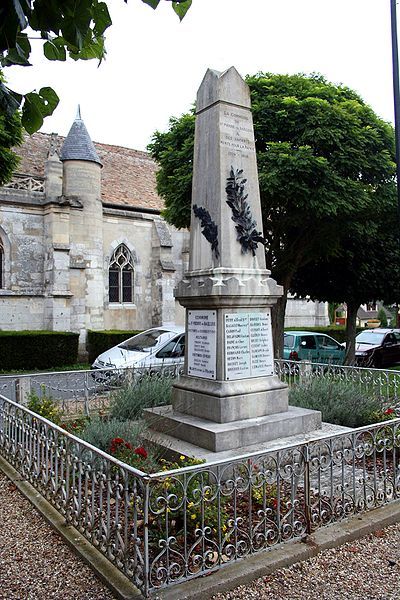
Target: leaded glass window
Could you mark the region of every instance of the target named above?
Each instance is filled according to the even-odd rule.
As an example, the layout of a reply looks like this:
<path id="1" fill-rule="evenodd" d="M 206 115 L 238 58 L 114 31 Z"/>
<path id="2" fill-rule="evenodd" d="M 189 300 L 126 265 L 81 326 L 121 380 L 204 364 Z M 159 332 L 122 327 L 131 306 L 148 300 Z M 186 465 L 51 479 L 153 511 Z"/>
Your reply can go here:
<path id="1" fill-rule="evenodd" d="M 110 260 L 109 273 L 109 303 L 133 303 L 134 279 L 134 269 L 132 257 L 130 252 L 126 246 L 122 243 L 114 252 Z"/>

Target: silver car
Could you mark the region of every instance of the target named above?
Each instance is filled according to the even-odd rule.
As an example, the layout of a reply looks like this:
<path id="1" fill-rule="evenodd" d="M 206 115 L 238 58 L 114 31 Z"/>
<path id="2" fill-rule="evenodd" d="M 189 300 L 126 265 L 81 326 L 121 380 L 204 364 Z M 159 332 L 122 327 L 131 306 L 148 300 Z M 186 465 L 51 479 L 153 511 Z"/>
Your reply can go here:
<path id="1" fill-rule="evenodd" d="M 162 326 L 147 330 L 124 341 L 99 355 L 92 364 L 92 369 L 109 369 L 108 374 L 113 369 L 135 368 L 152 372 L 168 367 L 178 367 L 183 366 L 185 349 L 185 333 L 183 327 L 175 326 Z M 99 377 L 94 375 L 96 379 L 100 379 L 100 372 Z M 105 376 L 107 371 L 103 371 Z"/>

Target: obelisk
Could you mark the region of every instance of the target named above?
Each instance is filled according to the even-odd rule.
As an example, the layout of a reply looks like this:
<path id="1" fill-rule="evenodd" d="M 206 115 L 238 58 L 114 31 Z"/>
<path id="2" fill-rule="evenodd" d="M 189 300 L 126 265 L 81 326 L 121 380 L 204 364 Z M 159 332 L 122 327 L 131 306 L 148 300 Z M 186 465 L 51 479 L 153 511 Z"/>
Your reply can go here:
<path id="1" fill-rule="evenodd" d="M 249 87 L 234 68 L 221 73 L 208 69 L 197 94 L 190 242 L 189 269 L 175 291 L 176 298 L 186 309 L 186 349 L 184 374 L 174 386 L 172 407 L 146 411 L 149 424 L 159 431 L 170 432 L 179 439 L 215 452 L 235 449 L 317 429 L 321 424 L 320 412 L 288 407 L 287 387 L 274 373 L 274 358 L 271 325 L 271 307 L 282 294 L 282 288 L 271 278 L 266 266 L 254 136 Z"/>

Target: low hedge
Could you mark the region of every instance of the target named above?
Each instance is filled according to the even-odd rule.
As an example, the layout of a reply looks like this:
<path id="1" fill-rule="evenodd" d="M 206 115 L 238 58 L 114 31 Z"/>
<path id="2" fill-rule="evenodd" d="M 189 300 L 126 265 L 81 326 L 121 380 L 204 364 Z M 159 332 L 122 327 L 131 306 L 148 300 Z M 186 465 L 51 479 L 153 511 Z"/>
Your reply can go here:
<path id="1" fill-rule="evenodd" d="M 117 330 L 99 331 L 89 330 L 88 332 L 87 343 L 88 359 L 91 364 L 100 354 L 127 339 L 141 332 L 141 330 L 130 330 L 126 331 L 122 330 Z"/>
<path id="2" fill-rule="evenodd" d="M 289 327 L 285 328 L 285 331 L 308 331 L 312 332 L 325 334 L 330 336 L 340 343 L 346 342 L 346 330 L 344 326 L 337 326 L 331 325 L 333 326 L 309 327 Z M 355 329 L 357 334 L 366 329 L 359 327 Z"/>
<path id="3" fill-rule="evenodd" d="M 79 334 L 68 332 L 36 331 L 0 331 L 0 370 L 4 371 L 34 369 L 48 369 L 65 365 L 76 364 L 78 355 L 78 344 Z"/>

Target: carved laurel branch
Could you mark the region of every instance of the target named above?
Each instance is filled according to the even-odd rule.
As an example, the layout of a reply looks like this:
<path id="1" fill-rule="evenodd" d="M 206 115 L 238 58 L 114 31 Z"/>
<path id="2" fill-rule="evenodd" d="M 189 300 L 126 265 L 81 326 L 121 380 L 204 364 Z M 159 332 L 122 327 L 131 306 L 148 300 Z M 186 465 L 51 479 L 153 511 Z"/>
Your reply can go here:
<path id="1" fill-rule="evenodd" d="M 253 217 L 249 206 L 246 200 L 248 195 L 244 193 L 245 185 L 248 180 L 242 177 L 243 169 L 235 170 L 231 165 L 230 175 L 227 179 L 226 194 L 227 192 L 227 203 L 232 210 L 232 220 L 236 223 L 237 239 L 240 243 L 242 247 L 242 253 L 252 252 L 253 256 L 255 256 L 258 243 L 266 243 L 260 232 L 256 230 L 257 224 Z"/>
<path id="2" fill-rule="evenodd" d="M 208 211 L 204 207 L 200 207 L 196 205 L 193 205 L 193 210 L 196 217 L 200 219 L 201 223 L 202 233 L 206 239 L 211 245 L 211 248 L 214 253 L 216 258 L 219 259 L 218 238 L 218 227 L 212 219 Z"/>

